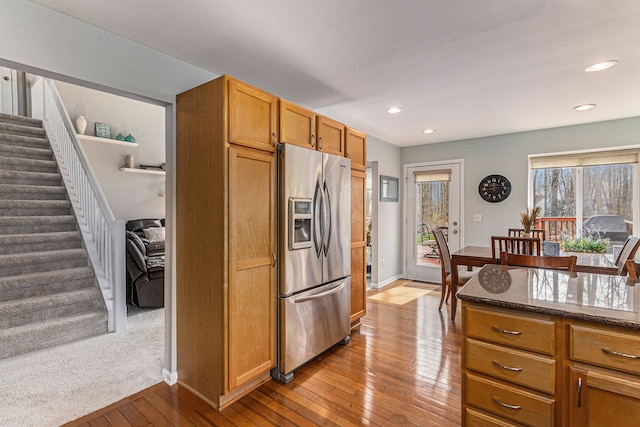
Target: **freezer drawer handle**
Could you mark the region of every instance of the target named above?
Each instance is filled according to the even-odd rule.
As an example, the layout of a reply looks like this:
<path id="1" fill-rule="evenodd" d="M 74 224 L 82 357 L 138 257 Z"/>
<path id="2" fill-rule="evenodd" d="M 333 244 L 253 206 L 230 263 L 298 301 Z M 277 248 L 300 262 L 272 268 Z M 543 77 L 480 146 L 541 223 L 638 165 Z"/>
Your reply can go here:
<path id="1" fill-rule="evenodd" d="M 336 287 L 324 292 L 306 297 L 303 297 L 295 300 L 296 304 L 322 298 L 329 295 L 336 293 L 340 291 L 345 287 L 345 283 L 342 283 Z"/>

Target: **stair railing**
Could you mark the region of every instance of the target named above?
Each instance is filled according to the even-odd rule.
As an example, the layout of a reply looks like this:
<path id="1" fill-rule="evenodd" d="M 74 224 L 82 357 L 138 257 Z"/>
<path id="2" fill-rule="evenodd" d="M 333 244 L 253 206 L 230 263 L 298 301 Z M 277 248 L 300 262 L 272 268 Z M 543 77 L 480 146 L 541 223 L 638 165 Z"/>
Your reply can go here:
<path id="1" fill-rule="evenodd" d="M 42 120 L 52 147 L 79 225 L 99 285 L 108 311 L 108 330 L 117 332 L 126 330 L 125 269 L 125 221 L 116 220 L 96 178 L 70 119 L 62 102 L 54 82 L 50 79 L 39 78 L 31 85 L 32 116 Z"/>

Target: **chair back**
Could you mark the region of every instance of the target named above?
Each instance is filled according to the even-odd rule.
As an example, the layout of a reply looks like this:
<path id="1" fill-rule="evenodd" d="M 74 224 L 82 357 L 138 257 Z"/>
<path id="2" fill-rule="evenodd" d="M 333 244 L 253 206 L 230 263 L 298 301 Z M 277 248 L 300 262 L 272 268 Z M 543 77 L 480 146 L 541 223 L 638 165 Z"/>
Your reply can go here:
<path id="1" fill-rule="evenodd" d="M 629 269 L 630 262 L 632 263 L 634 258 L 637 251 L 640 246 L 640 238 L 633 236 L 629 236 L 615 261 L 615 263 L 618 269 L 618 275 L 625 275 Z"/>
<path id="2" fill-rule="evenodd" d="M 533 267 L 568 270 L 570 272 L 575 272 L 577 258 L 575 255 L 567 256 L 544 256 L 526 255 L 510 253 L 502 251 L 500 254 L 501 265 L 509 265 L 529 267 Z"/>
<path id="3" fill-rule="evenodd" d="M 541 255 L 541 242 L 540 238 L 533 238 L 506 236 L 491 236 L 493 258 L 497 261 L 500 257 L 500 253 L 503 252 L 528 255 Z"/>
<path id="4" fill-rule="evenodd" d="M 445 238 L 443 228 L 439 227 L 434 230 L 435 239 L 439 251 L 441 264 L 446 276 L 452 272 L 451 264 L 451 258 L 450 253 L 447 242 Z"/>
<path id="5" fill-rule="evenodd" d="M 508 231 L 508 236 L 513 237 L 523 237 L 524 229 L 522 228 L 509 228 Z M 535 229 L 531 231 L 530 236 L 534 238 L 538 238 L 542 241 L 546 240 L 545 239 L 545 231 L 544 229 L 538 230 Z"/>

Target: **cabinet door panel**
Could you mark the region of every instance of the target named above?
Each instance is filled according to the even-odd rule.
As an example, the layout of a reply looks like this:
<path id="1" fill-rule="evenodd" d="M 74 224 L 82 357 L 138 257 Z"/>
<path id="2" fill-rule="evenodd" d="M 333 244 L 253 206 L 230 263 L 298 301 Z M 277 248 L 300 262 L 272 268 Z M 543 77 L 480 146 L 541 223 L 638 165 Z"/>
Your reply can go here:
<path id="1" fill-rule="evenodd" d="M 277 137 L 276 130 L 276 121 L 277 115 L 276 110 L 277 100 L 275 96 L 239 81 L 231 79 L 229 80 L 228 95 L 229 142 L 269 151 L 275 151 L 275 145 Z"/>
<path id="2" fill-rule="evenodd" d="M 362 132 L 347 127 L 346 130 L 345 140 L 346 152 L 346 157 L 350 158 L 352 162 L 351 167 L 355 170 L 366 171 L 366 135 Z"/>
<path id="3" fill-rule="evenodd" d="M 276 354 L 275 332 L 276 328 L 276 285 L 275 272 L 276 188 L 275 154 L 232 146 L 229 150 L 229 280 L 227 315 L 228 319 L 228 390 L 234 389 L 275 366 Z"/>
<path id="4" fill-rule="evenodd" d="M 611 426 L 613 421 L 620 423 L 619 425 L 632 425 L 640 419 L 640 385 L 635 378 L 627 378 L 621 375 L 610 374 L 606 371 L 588 369 L 570 368 L 568 392 L 570 408 L 569 413 L 570 425 L 591 426 Z"/>
<path id="5" fill-rule="evenodd" d="M 317 115 L 316 119 L 317 127 L 317 148 L 321 151 L 340 156 L 345 156 L 345 151 L 344 143 L 345 139 L 345 128 L 343 124 L 329 118 Z"/>
<path id="6" fill-rule="evenodd" d="M 315 149 L 316 145 L 315 128 L 315 114 L 311 111 L 284 100 L 280 100 L 280 134 L 281 142 L 300 146 L 311 149 Z"/>
<path id="7" fill-rule="evenodd" d="M 354 322 L 363 316 L 366 312 L 366 248 L 365 225 L 365 185 L 366 175 L 361 172 L 352 170 L 351 173 L 351 322 Z"/>

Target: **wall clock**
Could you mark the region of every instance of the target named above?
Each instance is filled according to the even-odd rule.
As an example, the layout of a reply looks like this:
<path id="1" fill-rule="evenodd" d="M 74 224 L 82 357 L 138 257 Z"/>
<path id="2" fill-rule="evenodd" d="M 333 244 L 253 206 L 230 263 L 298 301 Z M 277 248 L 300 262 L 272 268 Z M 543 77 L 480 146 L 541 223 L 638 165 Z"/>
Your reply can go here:
<path id="1" fill-rule="evenodd" d="M 495 175 L 489 175 L 481 180 L 478 189 L 479 194 L 483 200 L 493 203 L 501 202 L 509 196 L 511 191 L 511 183 L 507 178 L 501 175 L 493 174 Z"/>

